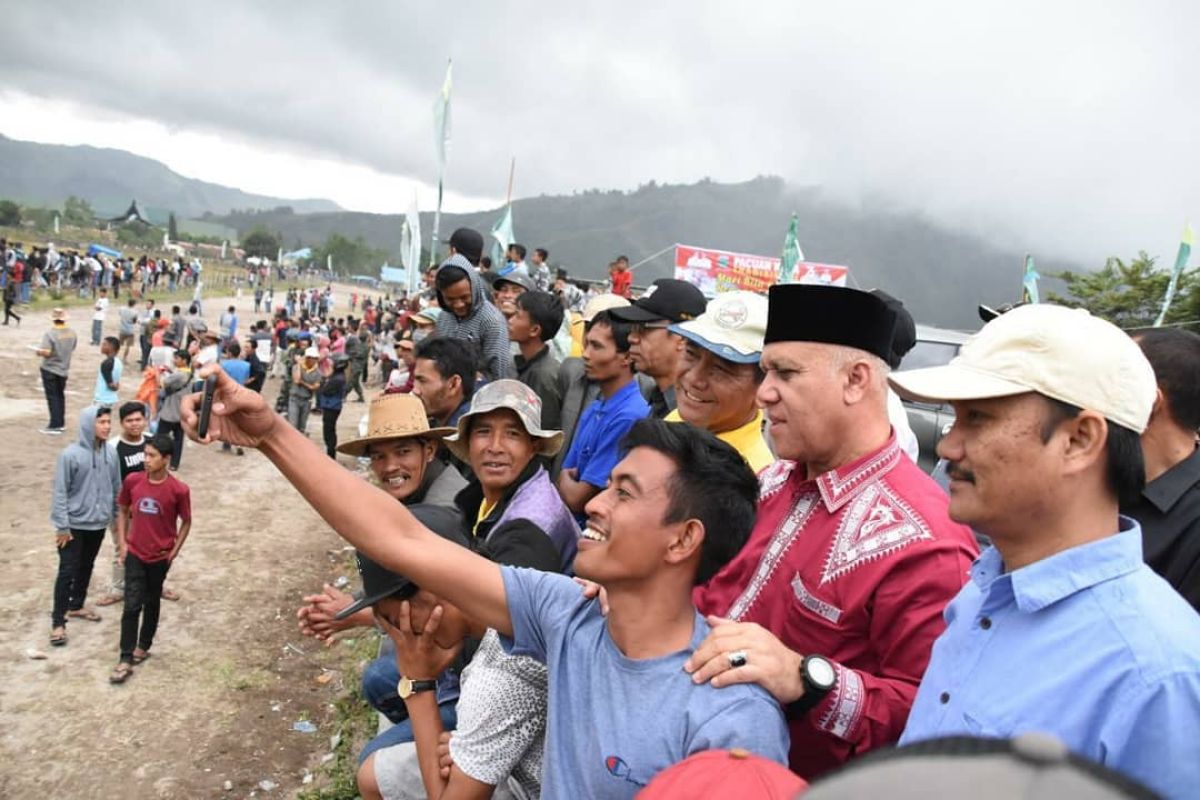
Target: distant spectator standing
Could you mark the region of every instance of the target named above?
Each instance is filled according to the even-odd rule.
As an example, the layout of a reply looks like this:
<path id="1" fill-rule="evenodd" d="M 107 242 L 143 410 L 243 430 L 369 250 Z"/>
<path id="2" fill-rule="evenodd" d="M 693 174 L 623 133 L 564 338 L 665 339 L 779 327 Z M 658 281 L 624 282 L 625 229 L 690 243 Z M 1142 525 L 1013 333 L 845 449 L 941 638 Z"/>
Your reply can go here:
<path id="1" fill-rule="evenodd" d="M 138 330 L 138 322 L 139 316 L 136 299 L 131 295 L 128 300 L 126 306 L 119 311 L 119 344 L 123 348 L 122 361 L 128 361 L 131 348 Z"/>
<path id="2" fill-rule="evenodd" d="M 552 276 L 550 268 L 547 262 L 548 256 L 548 250 L 539 247 L 534 250 L 529 268 L 529 273 L 539 291 L 550 292 L 552 288 Z"/>
<path id="3" fill-rule="evenodd" d="M 320 386 L 321 376 L 318 367 L 320 356 L 318 348 L 310 345 L 304 352 L 301 361 L 293 367 L 291 374 L 292 384 L 288 401 L 288 421 L 299 431 L 306 434 L 307 423 L 313 400 L 313 395 Z"/>
<path id="4" fill-rule="evenodd" d="M 347 390 L 345 372 L 350 362 L 343 353 L 332 358 L 332 370 L 329 375 L 322 377 L 316 396 L 317 407 L 321 410 L 323 438 L 327 454 L 331 458 L 336 458 L 337 446 L 337 423 L 343 408 L 344 398 Z"/>
<path id="5" fill-rule="evenodd" d="M 107 311 L 109 304 L 109 300 L 107 294 L 107 288 L 102 286 L 98 291 L 99 296 L 95 300 L 93 311 L 91 334 L 91 344 L 98 347 L 101 343 L 102 333 Z"/>
<path id="6" fill-rule="evenodd" d="M 51 312 L 52 328 L 44 334 L 37 353 L 43 360 L 40 371 L 49 411 L 49 424 L 39 432 L 51 435 L 61 435 L 64 429 L 65 403 L 65 389 L 72 356 L 77 344 L 77 337 L 74 331 L 67 327 L 67 312 L 61 308 L 56 308 Z"/>
<path id="7" fill-rule="evenodd" d="M 162 403 L 159 413 L 158 433 L 169 433 L 172 438 L 172 447 L 170 468 L 173 472 L 179 468 L 184 444 L 183 430 L 180 421 L 180 405 L 191 384 L 191 357 L 187 350 L 176 350 L 172 357 L 173 366 L 160 372 L 159 381 L 162 391 Z"/>
<path id="8" fill-rule="evenodd" d="M 218 326 L 218 330 L 222 343 L 226 343 L 232 339 L 236 339 L 238 327 L 238 318 L 235 305 L 230 305 L 225 312 L 220 315 Z"/>
<path id="9" fill-rule="evenodd" d="M 96 556 L 103 542 L 105 532 L 114 515 L 116 497 L 120 484 L 120 474 L 115 451 L 107 442 L 111 429 L 111 411 L 107 408 L 86 407 L 79 416 L 79 439 L 63 450 L 58 457 L 53 486 L 50 521 L 55 532 L 60 564 L 55 582 L 50 643 L 58 647 L 67 644 L 66 624 L 69 617 L 99 622 L 100 615 L 84 606 Z"/>
<path id="10" fill-rule="evenodd" d="M 627 299 L 631 297 L 632 279 L 628 256 L 620 255 L 610 266 L 610 276 L 612 284 L 612 293 Z"/>
<path id="11" fill-rule="evenodd" d="M 101 351 L 102 361 L 98 369 L 92 402 L 97 406 L 112 407 L 119 401 L 118 393 L 123 370 L 123 365 L 117 354 L 120 344 L 118 338 L 109 336 L 105 337 L 101 345 Z"/>

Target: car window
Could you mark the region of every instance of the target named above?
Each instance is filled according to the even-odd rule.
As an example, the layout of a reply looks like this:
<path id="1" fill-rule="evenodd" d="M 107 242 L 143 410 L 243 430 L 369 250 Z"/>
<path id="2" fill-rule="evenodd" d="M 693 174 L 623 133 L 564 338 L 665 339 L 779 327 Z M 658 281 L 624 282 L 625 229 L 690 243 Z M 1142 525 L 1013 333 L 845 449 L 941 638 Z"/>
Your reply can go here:
<path id="1" fill-rule="evenodd" d="M 925 341 L 918 341 L 904 358 L 900 366 L 900 370 L 910 370 L 944 365 L 950 362 L 958 353 L 960 345 L 952 343 Z"/>

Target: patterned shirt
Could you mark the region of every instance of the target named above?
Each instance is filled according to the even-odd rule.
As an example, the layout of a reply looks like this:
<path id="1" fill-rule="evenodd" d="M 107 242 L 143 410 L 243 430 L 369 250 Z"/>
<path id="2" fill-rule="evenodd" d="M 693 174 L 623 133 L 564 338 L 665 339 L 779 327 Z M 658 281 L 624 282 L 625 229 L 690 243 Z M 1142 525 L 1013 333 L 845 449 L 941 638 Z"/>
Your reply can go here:
<path id="1" fill-rule="evenodd" d="M 488 630 L 471 661 L 462 672 L 461 693 L 457 706 L 457 728 L 450 742 L 451 754 L 456 765 L 469 777 L 492 786 L 501 785 L 509 776 L 529 798 L 540 797 L 543 748 L 547 709 L 547 669 L 544 664 L 526 656 L 510 656 L 505 653 L 495 630 Z"/>
<path id="2" fill-rule="evenodd" d="M 948 496 L 902 453 L 893 435 L 884 447 L 852 463 L 809 479 L 795 462 L 777 461 L 761 473 L 757 524 L 740 553 L 693 596 L 701 612 L 762 625 L 800 655 L 819 654 L 833 661 L 838 675 L 836 688 L 804 717 L 790 720 L 792 769 L 809 780 L 870 749 L 895 742 L 901 734 L 934 641 L 944 628 L 942 611 L 963 585 L 977 550 L 971 530 L 948 519 Z"/>

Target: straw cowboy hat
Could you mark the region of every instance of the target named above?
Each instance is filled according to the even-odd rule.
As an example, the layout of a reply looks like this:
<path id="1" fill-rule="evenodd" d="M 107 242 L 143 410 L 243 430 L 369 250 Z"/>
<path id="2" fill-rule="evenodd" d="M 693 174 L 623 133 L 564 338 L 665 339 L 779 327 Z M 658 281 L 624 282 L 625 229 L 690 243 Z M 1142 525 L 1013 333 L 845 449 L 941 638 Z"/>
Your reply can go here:
<path id="1" fill-rule="evenodd" d="M 375 442 L 406 438 L 442 439 L 456 430 L 451 427 L 430 428 L 424 407 L 419 398 L 408 394 L 383 394 L 372 400 L 368 410 L 366 435 L 339 444 L 337 452 L 353 456 L 364 456 L 368 445 Z"/>
<path id="2" fill-rule="evenodd" d="M 529 435 L 534 438 L 540 454 L 553 457 L 561 449 L 563 438 L 562 431 L 543 430 L 540 426 L 541 416 L 541 400 L 535 392 L 522 382 L 511 379 L 502 379 L 487 384 L 474 394 L 469 410 L 459 418 L 456 431 L 444 440 L 451 453 L 464 462 L 469 462 L 469 449 L 468 438 L 470 417 L 486 414 L 499 409 L 513 410 Z"/>

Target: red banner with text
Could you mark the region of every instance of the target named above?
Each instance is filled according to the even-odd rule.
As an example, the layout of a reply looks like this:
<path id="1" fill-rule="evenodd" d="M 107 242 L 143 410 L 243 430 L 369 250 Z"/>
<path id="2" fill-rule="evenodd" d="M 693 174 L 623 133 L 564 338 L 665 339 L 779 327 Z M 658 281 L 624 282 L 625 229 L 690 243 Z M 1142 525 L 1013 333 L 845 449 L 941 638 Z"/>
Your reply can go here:
<path id="1" fill-rule="evenodd" d="M 719 292 L 741 290 L 765 293 L 770 286 L 778 282 L 781 258 L 731 252 L 678 244 L 675 248 L 674 274 L 677 279 L 685 280 L 697 286 L 709 298 Z M 801 262 L 796 264 L 793 282 L 842 286 L 847 285 L 849 267 L 811 262 Z"/>

